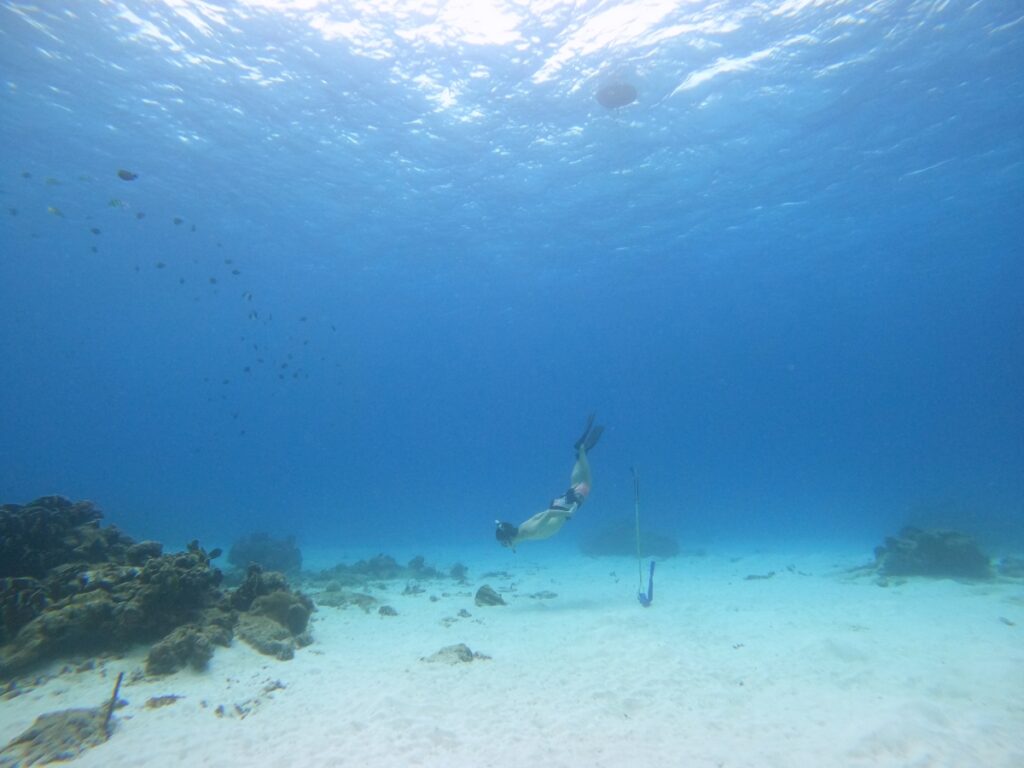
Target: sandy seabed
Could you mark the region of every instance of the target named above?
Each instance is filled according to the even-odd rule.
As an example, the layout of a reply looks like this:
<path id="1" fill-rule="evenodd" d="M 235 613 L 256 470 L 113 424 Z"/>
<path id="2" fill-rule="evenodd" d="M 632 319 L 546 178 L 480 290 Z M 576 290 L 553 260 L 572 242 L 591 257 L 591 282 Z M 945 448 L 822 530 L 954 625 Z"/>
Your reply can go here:
<path id="1" fill-rule="evenodd" d="M 865 561 L 863 554 L 717 553 L 659 561 L 654 605 L 644 610 L 635 599 L 638 577 L 635 560 L 552 555 L 539 548 L 460 558 L 469 568 L 469 583 L 426 582 L 423 594 L 403 595 L 404 582 L 373 593 L 399 615 L 320 607 L 311 623 L 315 642 L 286 663 L 261 656 L 240 641 L 217 651 L 208 670 L 125 682 L 113 737 L 72 762 L 78 768 L 197 766 L 445 766 L 657 766 L 720 767 L 929 766 L 1014 768 L 1024 765 L 1024 582 L 969 584 L 946 580 L 917 580 L 882 588 L 870 578 L 850 579 L 843 571 Z M 117 673 L 142 669 L 143 648 L 92 670 L 58 675 L 28 693 L 0 702 L 0 744 L 12 739 L 43 712 L 102 703 Z M 451 665 L 420 660 L 456 642 L 492 658 Z M 504 594 L 508 606 L 476 607 L 472 595 L 485 582 Z M 182 697 L 165 707 L 146 708 L 147 699 L 173 695 Z M 429 563 L 444 567 L 457 560 L 424 552 Z"/>

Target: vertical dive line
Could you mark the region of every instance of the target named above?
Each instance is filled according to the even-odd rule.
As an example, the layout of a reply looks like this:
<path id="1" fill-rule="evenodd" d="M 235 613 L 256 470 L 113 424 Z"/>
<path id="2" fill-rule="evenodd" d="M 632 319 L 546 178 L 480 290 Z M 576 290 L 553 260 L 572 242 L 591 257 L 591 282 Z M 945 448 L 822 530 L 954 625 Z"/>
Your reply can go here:
<path id="1" fill-rule="evenodd" d="M 635 514 L 635 532 L 637 559 L 638 575 L 638 593 L 642 593 L 643 587 L 642 559 L 640 537 L 639 500 L 639 478 L 635 466 L 631 466 L 631 470 L 633 477 Z"/>

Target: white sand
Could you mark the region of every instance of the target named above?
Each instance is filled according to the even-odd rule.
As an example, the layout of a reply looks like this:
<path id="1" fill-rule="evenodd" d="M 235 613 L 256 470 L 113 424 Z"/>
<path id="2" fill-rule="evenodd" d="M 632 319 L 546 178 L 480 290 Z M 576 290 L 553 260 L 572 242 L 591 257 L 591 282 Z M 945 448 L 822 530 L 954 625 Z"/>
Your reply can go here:
<path id="1" fill-rule="evenodd" d="M 472 586 L 461 589 L 449 581 L 428 583 L 426 594 L 402 597 L 399 583 L 386 596 L 398 617 L 321 607 L 312 623 L 316 642 L 285 663 L 262 657 L 240 642 L 216 653 L 209 670 L 125 684 L 113 739 L 76 759 L 74 766 L 246 766 L 727 766 L 948 766 L 1024 766 L 1024 585 L 917 581 L 882 589 L 869 579 L 845 580 L 838 573 L 866 558 L 770 554 L 671 559 L 658 564 L 655 605 L 645 610 L 636 603 L 636 561 L 554 556 L 538 545 L 514 555 L 499 550 L 468 563 Z M 61 675 L 30 693 L 0 703 L 0 742 L 5 743 L 45 711 L 101 703 L 118 671 L 142 667 L 141 651 L 96 671 Z M 462 642 L 493 659 L 449 666 L 419 661 L 444 646 Z M 471 595 L 484 580 L 507 595 L 508 607 L 477 608 Z M 185 697 L 168 707 L 145 709 L 146 699 L 170 693 Z M 425 553 L 429 562 L 445 567 L 455 559 Z M 506 569 L 512 578 L 480 577 L 491 569 Z M 747 581 L 744 575 L 777 571 L 769 580 Z M 558 593 L 551 600 L 528 597 L 542 589 Z M 473 616 L 443 625 L 463 607 Z M 286 687 L 264 693 L 277 680 Z"/>

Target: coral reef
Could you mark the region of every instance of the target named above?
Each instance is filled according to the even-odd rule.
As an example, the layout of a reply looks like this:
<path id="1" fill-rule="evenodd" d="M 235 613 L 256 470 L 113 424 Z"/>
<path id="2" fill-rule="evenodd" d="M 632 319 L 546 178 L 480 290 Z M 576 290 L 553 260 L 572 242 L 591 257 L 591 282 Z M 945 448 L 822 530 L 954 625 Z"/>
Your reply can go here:
<path id="1" fill-rule="evenodd" d="M 960 532 L 949 530 L 924 530 L 913 527 L 905 527 L 897 537 L 887 537 L 883 545 L 875 548 L 875 566 L 882 577 L 905 576 L 919 576 L 974 579 L 988 579 L 992 577 L 991 560 L 970 536 Z"/>
<path id="2" fill-rule="evenodd" d="M 232 636 L 231 630 L 214 624 L 203 626 L 191 624 L 176 628 L 153 646 L 147 655 L 146 668 L 147 673 L 157 675 L 171 673 L 188 666 L 198 671 L 205 670 L 214 653 L 214 645 L 226 646 L 230 644 Z"/>
<path id="3" fill-rule="evenodd" d="M 245 570 L 251 565 L 258 565 L 265 570 L 287 573 L 299 573 L 302 565 L 302 555 L 292 536 L 280 540 L 272 538 L 269 534 L 260 532 L 251 534 L 234 542 L 228 553 L 228 562 L 240 569 Z"/>
<path id="4" fill-rule="evenodd" d="M 583 553 L 592 556 L 636 556 L 636 535 L 635 522 L 631 519 L 624 518 L 615 521 L 581 539 L 580 548 Z M 645 530 L 641 532 L 640 549 L 644 557 L 672 557 L 679 554 L 680 548 L 676 538 L 667 534 Z"/>
<path id="5" fill-rule="evenodd" d="M 0 505 L 0 577 L 29 577 L 40 579 L 56 566 L 71 563 L 100 563 L 112 558 L 117 561 L 125 561 L 125 550 L 135 542 L 112 526 L 100 528 L 102 513 L 89 501 L 72 502 L 60 496 L 46 496 L 24 505 L 8 504 Z"/>
<path id="6" fill-rule="evenodd" d="M 275 572 L 265 572 L 258 566 L 249 566 L 246 578 L 242 585 L 231 594 L 230 601 L 233 607 L 241 612 L 236 629 L 238 636 L 259 652 L 284 660 L 292 659 L 295 649 L 309 644 L 312 640 L 307 631 L 309 618 L 314 608 L 312 600 L 300 593 L 291 591 L 283 575 Z"/>
<path id="7" fill-rule="evenodd" d="M 277 623 L 289 635 L 293 647 L 310 642 L 306 629 L 313 604 L 308 598 L 291 591 L 283 575 L 252 568 L 238 590 L 224 592 L 221 572 L 210 564 L 217 551 L 208 554 L 195 540 L 182 552 L 165 554 L 157 541 L 136 542 L 113 527 L 100 528 L 101 513 L 89 502 L 74 502 L 51 495 L 24 505 L 3 505 L 0 512 L 0 678 L 11 676 L 44 661 L 73 654 L 118 650 L 137 643 L 155 643 L 149 654 L 146 671 L 160 675 L 187 666 L 204 669 L 216 645 L 229 645 L 241 612 Z"/>

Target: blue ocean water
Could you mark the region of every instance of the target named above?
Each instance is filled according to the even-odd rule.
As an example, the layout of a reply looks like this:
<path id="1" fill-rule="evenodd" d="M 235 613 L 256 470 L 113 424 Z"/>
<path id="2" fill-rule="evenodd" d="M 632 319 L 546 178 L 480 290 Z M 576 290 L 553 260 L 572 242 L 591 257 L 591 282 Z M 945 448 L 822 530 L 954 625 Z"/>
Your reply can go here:
<path id="1" fill-rule="evenodd" d="M 50 492 L 95 501 L 111 521 L 138 538 L 226 542 L 254 530 L 296 536 L 301 545 L 494 547 L 493 520 L 524 520 L 566 488 L 575 438 L 592 410 L 607 429 L 592 457 L 596 486 L 585 508 L 550 546 L 572 546 L 578 536 L 633 512 L 631 465 L 641 471 L 645 522 L 686 542 L 779 541 L 875 543 L 907 522 L 958 527 L 994 548 L 1024 545 L 1024 9 L 1015 1 L 775 0 L 768 2 L 365 2 L 114 0 L 32 4 L 5 0 L 0 6 L 0 361 L 0 502 L 22 502 Z M 635 86 L 636 102 L 608 109 L 594 97 L 609 82 Z"/>

